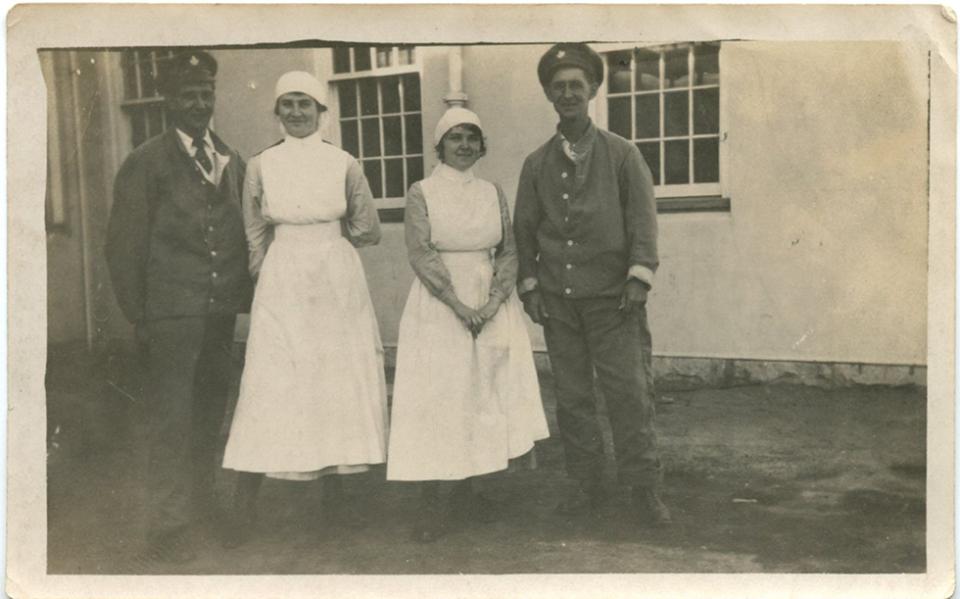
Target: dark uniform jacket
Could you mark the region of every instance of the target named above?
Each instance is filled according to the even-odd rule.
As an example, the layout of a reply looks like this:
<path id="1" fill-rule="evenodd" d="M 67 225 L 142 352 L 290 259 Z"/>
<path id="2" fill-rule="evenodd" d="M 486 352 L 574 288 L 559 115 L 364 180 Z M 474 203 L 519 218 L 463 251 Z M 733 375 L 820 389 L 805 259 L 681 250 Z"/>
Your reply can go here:
<path id="1" fill-rule="evenodd" d="M 569 299 L 620 296 L 629 274 L 649 283 L 658 265 L 656 207 L 652 176 L 637 147 L 619 136 L 597 128 L 591 123 L 586 133 L 574 146 L 579 161 L 575 162 L 564 152 L 562 135 L 558 133 L 526 158 L 520 177 L 514 219 L 519 262 L 520 294 L 530 289 L 525 283 L 534 279 L 543 291 Z"/>
<path id="2" fill-rule="evenodd" d="M 126 317 L 133 322 L 180 316 L 195 316 L 211 314 L 231 314 L 248 310 L 252 288 L 247 268 L 248 258 L 241 207 L 241 197 L 245 166 L 239 155 L 211 133 L 215 151 L 230 157 L 217 186 L 208 181 L 182 145 L 174 127 L 147 141 L 131 153 L 121 167 L 116 179 L 107 236 L 106 255 L 115 294 Z"/>

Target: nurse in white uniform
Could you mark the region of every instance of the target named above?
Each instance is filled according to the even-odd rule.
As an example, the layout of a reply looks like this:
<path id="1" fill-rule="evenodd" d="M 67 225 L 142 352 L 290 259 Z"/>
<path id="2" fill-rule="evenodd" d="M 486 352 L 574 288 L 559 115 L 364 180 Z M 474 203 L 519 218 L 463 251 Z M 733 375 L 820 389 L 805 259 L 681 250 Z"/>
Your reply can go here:
<path id="1" fill-rule="evenodd" d="M 244 370 L 223 465 L 239 472 L 235 501 L 236 531 L 228 545 L 241 544 L 256 516 L 255 501 L 263 476 L 303 482 L 325 476 L 323 508 L 325 522 L 338 520 L 349 503 L 343 499 L 339 475 L 361 472 L 386 460 L 387 422 L 383 354 L 374 313 L 357 247 L 379 243 L 380 225 L 369 187 L 358 162 L 351 155 L 322 140 L 318 131 L 325 100 L 324 86 L 307 72 L 289 72 L 276 81 L 274 110 L 285 131 L 284 140 L 251 159 L 246 172 L 243 207 L 252 273 L 257 280 Z"/>
<path id="2" fill-rule="evenodd" d="M 472 478 L 506 469 L 512 460 L 531 452 L 535 441 L 549 436 L 531 350 L 516 292 L 517 260 L 507 200 L 499 187 L 474 175 L 473 166 L 486 151 L 479 116 L 464 108 L 452 108 L 443 115 L 433 137 L 442 162 L 429 177 L 409 188 L 405 213 L 405 234 L 409 261 L 416 275 L 403 312 L 400 327 L 387 472 L 387 480 L 422 481 L 421 505 L 413 536 L 419 541 L 433 541 L 442 531 L 439 502 L 439 481 L 457 481 L 451 497 L 455 509 L 486 518 L 490 502 L 473 491 Z"/>

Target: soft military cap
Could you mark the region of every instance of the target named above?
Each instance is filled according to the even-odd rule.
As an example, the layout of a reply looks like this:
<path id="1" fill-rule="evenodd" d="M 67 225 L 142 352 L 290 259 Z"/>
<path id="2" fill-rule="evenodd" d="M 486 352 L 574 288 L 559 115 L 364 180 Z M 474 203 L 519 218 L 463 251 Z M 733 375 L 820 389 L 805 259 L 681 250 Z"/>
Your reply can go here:
<path id="1" fill-rule="evenodd" d="M 218 66 L 216 61 L 208 52 L 201 50 L 185 50 L 177 53 L 169 62 L 161 75 L 160 88 L 166 94 L 175 93 L 181 85 L 201 83 L 214 83 Z"/>
<path id="2" fill-rule="evenodd" d="M 550 48 L 540 59 L 537 70 L 539 81 L 543 87 L 548 86 L 553 75 L 558 69 L 573 67 L 582 68 L 599 85 L 603 80 L 603 59 L 585 43 L 559 43 Z"/>

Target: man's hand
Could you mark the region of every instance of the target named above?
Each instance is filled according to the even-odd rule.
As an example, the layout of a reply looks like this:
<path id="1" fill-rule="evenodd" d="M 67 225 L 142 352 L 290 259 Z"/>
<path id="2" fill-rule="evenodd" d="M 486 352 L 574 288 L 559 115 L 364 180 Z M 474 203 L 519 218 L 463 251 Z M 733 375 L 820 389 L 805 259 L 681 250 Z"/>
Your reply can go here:
<path id="1" fill-rule="evenodd" d="M 528 314 L 533 322 L 542 326 L 547 316 L 542 297 L 540 290 L 533 290 L 523 294 L 522 299 L 525 312 Z"/>
<path id="2" fill-rule="evenodd" d="M 637 314 L 646 305 L 648 290 L 648 286 L 638 279 L 630 278 L 625 285 L 619 308 L 629 314 Z"/>

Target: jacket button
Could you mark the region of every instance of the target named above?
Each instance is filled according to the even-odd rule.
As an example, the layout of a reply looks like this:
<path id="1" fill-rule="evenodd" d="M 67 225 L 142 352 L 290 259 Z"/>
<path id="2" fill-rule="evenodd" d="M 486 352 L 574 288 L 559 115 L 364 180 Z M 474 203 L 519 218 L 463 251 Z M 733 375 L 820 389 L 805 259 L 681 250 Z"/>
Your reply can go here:
<path id="1" fill-rule="evenodd" d="M 211 275 L 213 278 L 217 278 L 218 277 L 218 273 L 215 271 L 214 270 L 211 274 Z"/>
<path id="2" fill-rule="evenodd" d="M 565 200 L 569 199 L 569 194 L 564 193 L 562 196 L 563 199 Z"/>
<path id="3" fill-rule="evenodd" d="M 209 303 L 211 303 L 211 304 L 215 302 L 215 300 L 212 296 L 210 299 L 209 297 Z"/>
<path id="4" fill-rule="evenodd" d="M 573 265 L 568 263 L 565 266 L 567 270 L 571 270 L 573 267 Z"/>
<path id="5" fill-rule="evenodd" d="M 561 177 L 565 179 L 566 178 L 568 177 L 568 173 L 566 172 L 562 172 Z"/>
<path id="6" fill-rule="evenodd" d="M 210 253 L 210 254 L 212 257 L 216 257 L 217 256 L 217 252 L 215 250 L 211 250 Z"/>
<path id="7" fill-rule="evenodd" d="M 213 232 L 214 230 L 214 226 L 210 225 L 207 229 L 209 232 Z"/>
<path id="8" fill-rule="evenodd" d="M 574 241 L 572 240 L 568 240 L 567 243 L 568 246 L 572 246 L 574 245 Z"/>
<path id="9" fill-rule="evenodd" d="M 570 295 L 572 293 L 572 289 L 570 288 L 566 288 L 564 291 L 564 292 L 566 295 Z"/>

